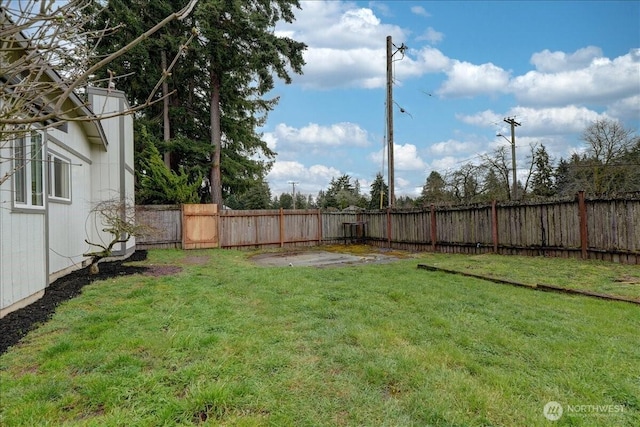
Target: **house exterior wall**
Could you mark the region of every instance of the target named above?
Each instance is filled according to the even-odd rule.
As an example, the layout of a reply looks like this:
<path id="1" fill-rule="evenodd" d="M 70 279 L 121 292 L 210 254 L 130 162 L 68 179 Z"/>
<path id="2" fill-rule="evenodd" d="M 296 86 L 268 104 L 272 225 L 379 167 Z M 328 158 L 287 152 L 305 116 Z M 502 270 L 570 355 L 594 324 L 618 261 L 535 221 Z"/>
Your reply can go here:
<path id="1" fill-rule="evenodd" d="M 96 145 L 92 147 L 91 188 L 94 205 L 100 201 L 117 200 L 134 209 L 135 204 L 134 187 L 133 118 L 129 115 L 118 115 L 101 121 L 108 144 L 106 152 Z M 104 115 L 125 111 L 129 108 L 123 92 L 96 88 L 89 88 L 90 102 L 94 107 L 95 114 Z M 103 227 L 99 223 L 99 218 L 93 217 L 92 238 L 96 241 L 109 242 L 113 236 L 101 231 Z M 133 237 L 127 242 L 114 247 L 114 254 L 123 256 L 132 253 L 135 248 L 135 238 Z"/>
<path id="2" fill-rule="evenodd" d="M 57 278 L 88 265 L 90 260 L 81 254 L 97 249 L 86 244 L 85 239 L 97 243 L 110 242 L 112 236 L 101 231 L 103 227 L 100 220 L 91 211 L 99 202 L 109 200 L 126 201 L 134 207 L 133 132 L 133 124 L 131 116 L 116 116 L 102 121 L 98 126 L 104 138 L 89 138 L 86 125 L 75 121 L 69 121 L 65 130 L 50 128 L 44 132 L 44 142 L 45 160 L 50 153 L 70 162 L 70 196 L 68 200 L 46 197 L 42 209 L 15 209 L 13 202 L 13 180 L 9 179 L 3 184 L 0 193 L 0 317 L 31 303 L 42 296 L 47 286 Z M 128 107 L 123 93 L 119 91 L 89 88 L 89 99 L 97 115 L 122 111 Z M 114 255 L 127 256 L 135 250 L 135 239 L 114 248 Z M 0 177 L 11 170 L 12 162 L 0 162 Z M 48 188 L 49 173 L 45 173 L 44 188 Z"/>
<path id="3" fill-rule="evenodd" d="M 47 282 L 46 259 L 46 253 L 42 238 L 34 238 L 34 236 L 41 237 L 45 235 L 45 218 L 44 211 L 24 212 L 12 212 L 10 207 L 13 200 L 5 196 L 11 192 L 0 191 L 0 204 L 0 237 L 0 317 L 4 316 L 12 305 L 19 308 L 32 302 L 42 296 Z M 12 184 L 8 181 L 4 184 Z"/>
<path id="4" fill-rule="evenodd" d="M 91 155 L 91 147 L 84 139 L 82 128 L 76 123 L 71 122 L 66 133 L 58 131 L 49 132 L 47 144 L 48 153 L 53 154 L 69 160 L 71 178 L 70 201 L 62 201 L 49 198 L 47 210 L 49 261 L 48 271 L 50 282 L 70 271 L 87 265 L 86 258 L 81 255 L 87 251 L 87 244 L 79 236 L 85 236 L 91 225 L 88 220 L 91 208 L 91 178 L 90 170 L 92 166 Z"/>

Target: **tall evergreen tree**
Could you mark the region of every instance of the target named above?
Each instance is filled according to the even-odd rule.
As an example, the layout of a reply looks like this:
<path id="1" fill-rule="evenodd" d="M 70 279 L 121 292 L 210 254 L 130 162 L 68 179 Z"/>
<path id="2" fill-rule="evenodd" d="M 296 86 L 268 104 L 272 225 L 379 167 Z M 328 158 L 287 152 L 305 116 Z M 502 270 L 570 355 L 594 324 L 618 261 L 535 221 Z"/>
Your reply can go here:
<path id="1" fill-rule="evenodd" d="M 366 205 L 366 200 L 359 193 L 359 185 L 357 182 L 355 185 L 351 183 L 351 177 L 346 174 L 336 178 L 332 178 L 329 187 L 325 193 L 321 203 L 321 208 L 336 208 L 342 210 L 352 205 L 364 208 Z"/>
<path id="2" fill-rule="evenodd" d="M 533 161 L 534 165 L 532 180 L 532 194 L 537 197 L 542 197 L 544 198 L 549 197 L 555 194 L 553 178 L 553 168 L 548 154 L 544 145 L 540 145 L 535 152 Z"/>
<path id="3" fill-rule="evenodd" d="M 554 192 L 559 196 L 566 196 L 570 194 L 572 190 L 572 185 L 570 173 L 570 169 L 569 162 L 561 158 L 554 172 Z"/>
<path id="4" fill-rule="evenodd" d="M 443 176 L 438 171 L 432 171 L 427 178 L 421 192 L 421 196 L 422 204 L 426 205 L 444 203 L 450 200 L 450 197 L 446 189 L 447 185 Z"/>
<path id="5" fill-rule="evenodd" d="M 266 100 L 261 98 L 274 87 L 274 74 L 286 83 L 292 82 L 288 70 L 301 74 L 304 61 L 302 54 L 307 45 L 277 34 L 273 30 L 279 21 L 291 22 L 295 19 L 293 9 L 299 7 L 298 0 L 201 0 L 198 5 L 195 14 L 201 34 L 198 52 L 202 70 L 206 72 L 207 80 L 206 92 L 209 105 L 210 142 L 212 146 L 210 179 L 213 203 L 222 203 L 224 185 L 221 171 L 223 143 L 236 146 L 236 151 L 245 154 L 258 149 L 268 154 L 272 154 L 256 132 L 256 128 L 264 123 L 266 113 L 274 107 L 276 100 Z"/>
<path id="6" fill-rule="evenodd" d="M 278 99 L 265 99 L 265 95 L 274 87 L 274 75 L 288 84 L 291 80 L 288 72 L 301 73 L 304 62 L 302 54 L 306 46 L 289 38 L 277 36 L 273 30 L 279 21 L 293 22 L 295 8 L 299 8 L 298 0 L 199 0 L 195 10 L 186 20 L 173 22 L 158 37 L 144 42 L 137 50 L 122 56 L 114 66 L 118 74 L 129 74 L 117 84 L 135 102 L 148 94 L 152 85 L 163 72 L 161 57 L 173 58 L 178 53 L 180 59 L 168 77 L 165 96 L 170 93 L 168 112 L 169 122 L 164 120 L 163 103 L 159 102 L 141 113 L 151 134 L 156 135 L 157 145 L 162 151 L 171 153 L 170 164 L 175 171 L 182 166 L 192 177 L 203 173 L 210 178 L 212 195 L 208 198 L 221 205 L 224 194 L 242 195 L 252 186 L 259 185 L 271 165 L 269 161 L 275 155 L 256 131 L 266 120 L 266 114 L 275 107 Z M 142 29 L 153 25 L 163 11 L 180 9 L 184 0 L 108 0 L 105 19 L 124 24 L 125 31 L 106 36 L 103 45 L 112 48 L 141 33 Z M 198 39 L 184 49 L 183 42 L 193 34 L 194 28 L 199 32 Z"/>
<path id="7" fill-rule="evenodd" d="M 287 209 L 292 209 L 293 207 L 293 198 L 291 194 L 289 193 L 283 193 L 280 195 L 278 208 Z"/>
<path id="8" fill-rule="evenodd" d="M 373 210 L 386 208 L 388 205 L 388 198 L 389 190 L 387 186 L 381 173 L 377 173 L 376 177 L 371 185 L 370 194 L 370 199 L 368 208 Z"/>

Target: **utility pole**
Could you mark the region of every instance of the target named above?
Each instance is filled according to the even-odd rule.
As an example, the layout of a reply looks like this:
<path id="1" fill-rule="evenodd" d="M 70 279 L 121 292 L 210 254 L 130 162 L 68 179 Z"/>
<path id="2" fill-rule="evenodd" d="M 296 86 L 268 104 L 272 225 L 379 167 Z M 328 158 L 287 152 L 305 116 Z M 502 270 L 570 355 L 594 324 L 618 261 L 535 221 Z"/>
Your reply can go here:
<path id="1" fill-rule="evenodd" d="M 395 188 L 394 165 L 394 150 L 393 105 L 393 71 L 392 67 L 393 57 L 397 52 L 401 53 L 403 58 L 408 47 L 403 43 L 398 47 L 393 44 L 391 35 L 386 37 L 386 69 L 387 85 L 386 108 L 388 153 L 389 195 L 388 206 L 393 208 L 395 204 Z M 396 48 L 395 52 L 392 48 Z M 404 112 L 401 108 L 401 112 Z"/>
<path id="2" fill-rule="evenodd" d="M 512 175 L 513 173 L 512 181 L 513 179 L 512 196 L 513 200 L 518 200 L 517 187 L 516 167 L 515 134 L 515 127 L 522 125 L 515 121 L 515 117 L 511 118 L 505 118 L 503 122 L 510 124 L 511 136 L 511 143 L 512 165 Z"/>
<path id="3" fill-rule="evenodd" d="M 299 183 L 300 182 L 292 181 L 287 182 L 290 183 L 292 186 L 292 191 L 293 207 L 294 211 L 296 209 L 295 205 L 296 201 L 295 196 L 295 185 Z"/>
<path id="4" fill-rule="evenodd" d="M 395 200 L 394 189 L 394 148 L 393 117 L 393 82 L 392 67 L 393 45 L 391 36 L 387 36 L 386 41 L 386 65 L 387 87 L 386 105 L 387 121 L 388 164 L 388 169 L 389 193 L 388 206 L 392 208 L 394 205 Z"/>

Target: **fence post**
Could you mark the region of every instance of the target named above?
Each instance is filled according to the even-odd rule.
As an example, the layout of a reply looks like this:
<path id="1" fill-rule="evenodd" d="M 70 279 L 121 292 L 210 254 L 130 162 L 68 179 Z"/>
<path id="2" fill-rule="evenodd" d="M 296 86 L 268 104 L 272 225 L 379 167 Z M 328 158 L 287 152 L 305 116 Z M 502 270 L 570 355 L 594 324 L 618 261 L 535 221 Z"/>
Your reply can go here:
<path id="1" fill-rule="evenodd" d="M 391 209 L 389 206 L 387 209 L 387 233 L 388 247 L 391 248 L 392 231 L 391 229 L 392 225 L 391 216 Z"/>
<path id="2" fill-rule="evenodd" d="M 587 259 L 588 234 L 587 231 L 587 214 L 585 198 L 585 194 L 584 189 L 578 192 L 579 215 L 580 219 L 580 232 L 581 250 L 582 258 Z"/>
<path id="3" fill-rule="evenodd" d="M 497 201 L 493 199 L 492 204 L 492 231 L 493 249 L 494 253 L 498 254 L 498 230 L 497 207 Z"/>
<path id="4" fill-rule="evenodd" d="M 318 237 L 318 244 L 322 244 L 322 238 L 323 240 L 322 233 L 322 219 L 323 221 L 321 210 L 319 209 L 317 209 L 318 225 L 318 231 L 317 229 Z"/>
<path id="5" fill-rule="evenodd" d="M 279 227 L 280 247 L 284 247 L 284 211 L 282 207 L 281 207 L 279 211 Z"/>
<path id="6" fill-rule="evenodd" d="M 435 205 L 431 203 L 430 210 L 430 231 L 432 246 L 432 251 L 434 252 L 436 251 L 437 231 L 437 225 L 435 211 Z"/>

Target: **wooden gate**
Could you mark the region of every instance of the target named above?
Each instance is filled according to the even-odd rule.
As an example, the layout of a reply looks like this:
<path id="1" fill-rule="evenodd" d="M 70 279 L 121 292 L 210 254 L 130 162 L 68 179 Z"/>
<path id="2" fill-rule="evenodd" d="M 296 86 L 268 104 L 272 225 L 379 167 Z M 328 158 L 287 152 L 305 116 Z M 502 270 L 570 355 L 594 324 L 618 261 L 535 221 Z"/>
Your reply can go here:
<path id="1" fill-rule="evenodd" d="M 183 226 L 182 247 L 184 249 L 219 248 L 218 227 L 218 204 L 186 204 L 182 206 L 182 222 Z"/>

